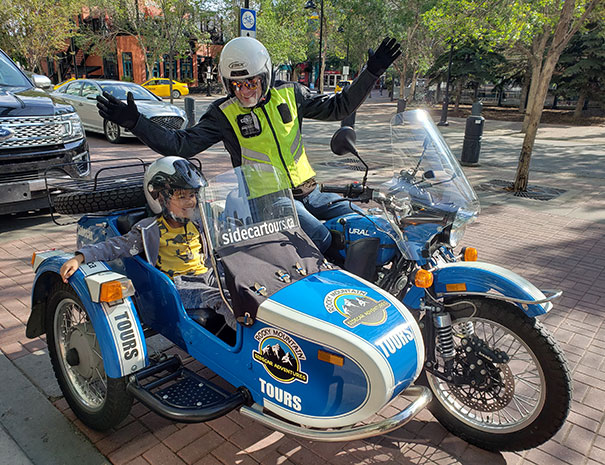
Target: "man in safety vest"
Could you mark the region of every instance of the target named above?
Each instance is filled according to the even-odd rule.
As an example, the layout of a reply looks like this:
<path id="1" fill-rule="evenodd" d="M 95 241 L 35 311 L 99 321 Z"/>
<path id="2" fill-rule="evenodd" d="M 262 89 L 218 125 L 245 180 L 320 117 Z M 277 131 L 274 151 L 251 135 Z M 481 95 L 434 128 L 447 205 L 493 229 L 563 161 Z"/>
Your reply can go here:
<path id="1" fill-rule="evenodd" d="M 273 70 L 270 56 L 265 47 L 257 40 L 249 37 L 238 37 L 228 42 L 221 52 L 219 71 L 228 95 L 212 103 L 196 125 L 188 129 L 178 130 L 167 129 L 140 115 L 130 93 L 126 104 L 105 92 L 97 98 L 100 116 L 128 129 L 152 149 L 166 156 L 193 157 L 221 140 L 230 155 L 233 166 L 245 168 L 247 164 L 269 164 L 287 177 L 295 199 L 301 227 L 323 253 L 327 250 L 331 242 L 331 234 L 321 221 L 351 212 L 350 206 L 342 202 L 331 204 L 339 195 L 320 192 L 314 177 L 315 173 L 307 158 L 301 135 L 302 118 L 309 118 L 328 121 L 343 120 L 359 107 L 378 79 L 401 53 L 400 46 L 394 39 L 386 38 L 374 53 L 370 54 L 366 69 L 341 93 L 330 95 L 312 94 L 307 87 L 295 82 L 273 81 Z M 250 190 L 255 188 L 248 182 Z"/>

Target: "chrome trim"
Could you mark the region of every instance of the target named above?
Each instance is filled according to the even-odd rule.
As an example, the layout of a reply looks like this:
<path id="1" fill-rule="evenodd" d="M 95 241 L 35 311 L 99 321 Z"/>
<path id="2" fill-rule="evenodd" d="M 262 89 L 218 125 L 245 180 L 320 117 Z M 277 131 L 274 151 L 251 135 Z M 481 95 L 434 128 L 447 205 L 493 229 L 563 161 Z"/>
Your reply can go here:
<path id="1" fill-rule="evenodd" d="M 411 386 L 400 395 L 409 395 L 417 397 L 409 406 L 392 417 L 374 423 L 357 426 L 326 430 L 312 429 L 292 424 L 265 414 L 261 411 L 262 407 L 256 403 L 251 407 L 244 406 L 240 407 L 240 413 L 275 430 L 310 440 L 329 442 L 349 441 L 367 438 L 387 433 L 399 428 L 415 417 L 429 403 L 432 398 L 431 390 L 424 386 Z"/>
<path id="2" fill-rule="evenodd" d="M 562 290 L 552 290 L 549 289 L 540 291 L 544 294 L 551 293 L 553 294 L 540 300 L 528 300 L 505 296 L 499 294 L 479 292 L 454 292 L 438 293 L 437 297 L 448 296 L 480 296 L 522 304 L 540 304 L 549 302 L 561 296 L 563 292 Z"/>

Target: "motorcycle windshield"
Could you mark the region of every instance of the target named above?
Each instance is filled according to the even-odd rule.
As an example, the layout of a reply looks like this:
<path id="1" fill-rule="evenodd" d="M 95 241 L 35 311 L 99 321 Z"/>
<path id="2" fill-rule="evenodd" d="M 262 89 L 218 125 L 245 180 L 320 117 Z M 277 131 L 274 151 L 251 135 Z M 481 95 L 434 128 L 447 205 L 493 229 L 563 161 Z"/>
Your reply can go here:
<path id="1" fill-rule="evenodd" d="M 284 232 L 297 228 L 299 224 L 288 180 L 270 165 L 260 164 L 234 168 L 209 180 L 208 185 L 203 192 L 202 213 L 205 217 L 212 249 L 218 251 L 228 246 L 243 246 L 252 241 L 256 243 L 265 236 L 280 232 Z"/>
<path id="2" fill-rule="evenodd" d="M 461 168 L 430 116 L 425 110 L 414 110 L 396 114 L 391 120 L 391 133 L 393 177 L 383 185 L 384 190 L 392 194 L 408 195 L 415 212 L 421 211 L 431 215 L 443 218 L 443 224 L 457 228 L 473 221 L 480 210 L 478 198 Z"/>

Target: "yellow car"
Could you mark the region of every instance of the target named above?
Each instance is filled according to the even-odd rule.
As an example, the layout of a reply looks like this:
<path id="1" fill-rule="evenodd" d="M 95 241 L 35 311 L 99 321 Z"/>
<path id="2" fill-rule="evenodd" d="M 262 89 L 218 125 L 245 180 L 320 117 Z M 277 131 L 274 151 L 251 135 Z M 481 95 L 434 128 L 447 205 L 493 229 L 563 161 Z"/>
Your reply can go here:
<path id="1" fill-rule="evenodd" d="M 352 80 L 341 80 L 336 84 L 335 91 L 333 92 L 337 93 L 341 92 L 345 88 L 349 86 L 352 82 Z"/>
<path id="2" fill-rule="evenodd" d="M 152 78 L 141 85 L 159 97 L 170 97 L 170 80 L 163 78 Z M 189 94 L 189 89 L 187 84 L 172 80 L 172 97 L 175 99 Z"/>
<path id="3" fill-rule="evenodd" d="M 67 83 L 72 81 L 76 79 L 72 77 L 59 83 L 54 86 L 53 90 L 55 90 Z"/>

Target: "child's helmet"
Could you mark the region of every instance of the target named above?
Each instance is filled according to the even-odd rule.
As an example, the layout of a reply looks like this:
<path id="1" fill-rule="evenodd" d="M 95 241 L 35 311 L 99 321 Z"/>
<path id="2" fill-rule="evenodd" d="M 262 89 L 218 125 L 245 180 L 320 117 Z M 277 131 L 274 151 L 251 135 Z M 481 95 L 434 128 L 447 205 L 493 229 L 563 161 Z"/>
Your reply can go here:
<path id="1" fill-rule="evenodd" d="M 146 169 L 144 177 L 144 193 L 150 208 L 156 214 L 165 213 L 166 204 L 175 189 L 192 189 L 196 191 L 203 187 L 207 186 L 206 180 L 196 167 L 190 162 L 183 158 L 175 156 L 169 156 L 160 158 L 154 162 Z"/>
<path id="2" fill-rule="evenodd" d="M 219 72 L 227 94 L 231 97 L 235 96 L 231 82 L 234 80 L 240 80 L 250 78 L 257 76 L 261 77 L 261 96 L 259 102 L 267 95 L 269 88 L 272 84 L 272 64 L 270 56 L 264 45 L 256 39 L 249 37 L 238 37 L 231 40 L 226 44 L 221 52 L 219 64 Z"/>

